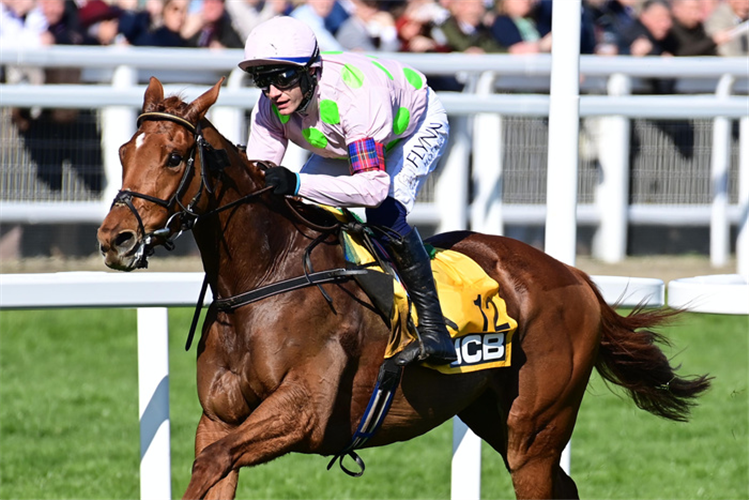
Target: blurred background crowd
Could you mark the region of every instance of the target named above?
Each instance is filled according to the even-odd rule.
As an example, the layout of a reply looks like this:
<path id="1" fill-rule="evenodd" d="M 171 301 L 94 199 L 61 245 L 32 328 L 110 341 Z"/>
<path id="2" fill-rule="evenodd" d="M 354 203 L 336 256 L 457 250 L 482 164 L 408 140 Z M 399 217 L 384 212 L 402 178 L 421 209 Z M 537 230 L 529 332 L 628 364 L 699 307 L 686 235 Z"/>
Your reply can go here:
<path id="1" fill-rule="evenodd" d="M 307 22 L 317 34 L 323 51 L 443 53 L 451 52 L 528 54 L 551 52 L 552 0 L 0 0 L 0 48 L 25 48 L 56 45 L 190 47 L 210 50 L 241 49 L 249 32 L 260 23 L 276 15 L 289 15 Z M 582 54 L 648 56 L 746 56 L 748 52 L 749 0 L 582 0 L 580 43 Z M 102 193 L 103 185 L 101 132 L 96 109 L 53 109 L 33 108 L 3 108 L 0 165 L 0 199 L 88 199 Z M 673 142 L 679 163 L 679 178 L 696 177 L 690 166 L 710 163 L 695 154 L 703 137 L 709 137 L 709 130 L 694 132 L 697 124 L 687 121 L 657 120 L 632 133 L 633 151 L 638 151 L 640 138 L 648 136 L 651 126 Z M 0 81 L 7 83 L 81 83 L 85 77 L 80 68 L 10 66 L 0 67 Z M 453 76 L 431 75 L 428 83 L 436 90 L 461 90 L 464 84 Z M 543 131 L 542 120 L 528 120 L 507 130 L 527 129 L 528 139 L 511 139 L 519 144 L 536 144 L 536 127 Z M 673 94 L 675 79 L 648 79 L 644 93 Z M 587 119 L 582 126 L 581 144 L 593 143 L 582 139 L 595 133 L 595 119 Z M 666 191 L 659 181 L 645 181 L 648 193 Z M 6 235 L 7 229 L 0 227 L 0 256 Z M 520 169 L 540 173 L 517 160 Z"/>
<path id="2" fill-rule="evenodd" d="M 259 23 L 273 16 L 285 14 L 303 20 L 315 30 L 323 50 L 495 53 L 527 54 L 551 51 L 551 0 L 75 0 L 0 0 L 0 41 L 3 47 L 63 44 L 156 46 L 167 47 L 241 48 L 248 33 Z M 614 55 L 711 56 L 738 56 L 748 54 L 746 22 L 749 17 L 749 0 L 584 0 L 581 15 L 581 52 L 585 54 Z"/>
<path id="3" fill-rule="evenodd" d="M 316 33 L 323 51 L 340 51 L 442 53 L 448 52 L 529 54 L 551 52 L 552 0 L 0 0 L 0 46 L 25 48 L 56 45 L 188 47 L 215 50 L 243 48 L 246 37 L 256 25 L 274 16 L 289 15 L 308 23 Z M 744 56 L 748 54 L 749 0 L 582 0 L 580 42 L 582 54 L 649 56 Z M 95 193 L 102 191 L 101 148 L 94 110 L 13 108 L 10 117 L 36 166 L 37 178 L 56 192 L 62 188 L 61 164 L 68 161 L 79 169 L 86 188 Z M 0 80 L 7 83 L 53 84 L 81 82 L 81 69 L 8 66 L 0 68 Z M 465 85 L 454 76 L 432 75 L 429 83 L 434 89 L 460 91 Z M 652 79 L 648 93 L 672 94 L 676 80 L 672 79 Z"/>

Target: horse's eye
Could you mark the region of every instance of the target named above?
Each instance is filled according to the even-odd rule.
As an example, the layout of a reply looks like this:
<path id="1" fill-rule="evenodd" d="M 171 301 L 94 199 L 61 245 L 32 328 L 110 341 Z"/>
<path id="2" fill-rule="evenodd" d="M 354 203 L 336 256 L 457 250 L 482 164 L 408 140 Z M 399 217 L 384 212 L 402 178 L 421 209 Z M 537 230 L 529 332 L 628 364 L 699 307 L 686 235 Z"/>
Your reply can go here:
<path id="1" fill-rule="evenodd" d="M 182 156 L 177 153 L 171 153 L 167 161 L 167 166 L 172 167 L 176 167 L 180 165 L 182 161 Z"/>

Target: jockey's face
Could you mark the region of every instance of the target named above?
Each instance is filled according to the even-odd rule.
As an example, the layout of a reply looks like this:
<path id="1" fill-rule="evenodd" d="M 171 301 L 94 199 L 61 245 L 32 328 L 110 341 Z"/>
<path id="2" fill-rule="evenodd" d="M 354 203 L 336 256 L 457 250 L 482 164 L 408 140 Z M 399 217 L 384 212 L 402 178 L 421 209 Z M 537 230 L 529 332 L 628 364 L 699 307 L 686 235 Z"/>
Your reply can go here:
<path id="1" fill-rule="evenodd" d="M 261 89 L 267 97 L 273 101 L 281 115 L 290 115 L 298 109 L 303 98 L 303 94 L 300 83 L 303 73 L 308 69 L 301 67 L 286 65 L 272 70 L 255 73 L 254 78 L 255 85 Z"/>
<path id="2" fill-rule="evenodd" d="M 303 94 L 300 86 L 298 83 L 290 88 L 282 90 L 271 84 L 266 91 L 264 90 L 265 95 L 274 103 L 278 110 L 279 114 L 286 116 L 290 115 L 296 111 L 299 107 L 303 98 Z"/>

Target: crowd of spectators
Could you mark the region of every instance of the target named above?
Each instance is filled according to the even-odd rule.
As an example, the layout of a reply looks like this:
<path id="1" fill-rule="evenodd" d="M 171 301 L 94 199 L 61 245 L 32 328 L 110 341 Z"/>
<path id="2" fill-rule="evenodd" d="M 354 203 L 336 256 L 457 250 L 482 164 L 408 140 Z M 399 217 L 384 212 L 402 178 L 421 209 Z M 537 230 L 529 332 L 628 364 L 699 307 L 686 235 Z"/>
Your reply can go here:
<path id="1" fill-rule="evenodd" d="M 323 50 L 495 53 L 527 54 L 551 51 L 551 0 L 0 0 L 0 36 L 3 46 L 66 44 L 226 48 L 242 48 L 244 40 L 255 25 L 276 15 L 290 15 L 306 22 L 315 30 Z M 681 56 L 710 55 L 736 56 L 747 54 L 747 19 L 749 15 L 749 0 L 584 0 L 581 15 L 581 53 L 606 55 L 620 54 L 638 56 L 646 55 Z"/>
<path id="2" fill-rule="evenodd" d="M 552 0 L 0 0 L 0 46 L 29 48 L 56 45 L 187 47 L 214 49 L 240 49 L 251 30 L 260 23 L 277 15 L 290 15 L 307 23 L 315 32 L 323 51 L 340 51 L 437 53 L 462 52 L 469 54 L 497 53 L 528 54 L 551 52 L 552 38 Z M 582 54 L 648 56 L 749 56 L 749 0 L 582 0 L 580 44 Z M 69 164 L 91 192 L 100 192 L 103 186 L 101 143 L 94 110 L 48 109 L 11 109 L 13 122 L 37 168 L 36 176 L 54 192 L 63 189 L 63 164 Z M 2 69 L 1 81 L 12 83 L 78 83 L 80 69 L 7 66 Z M 694 140 L 680 131 L 672 134 L 674 122 L 658 123 L 659 128 L 674 136 L 674 143 L 684 156 L 689 156 Z M 430 78 L 430 86 L 442 90 L 459 90 L 461 85 L 454 77 L 438 76 Z M 653 93 L 672 93 L 674 80 L 652 80 Z"/>
<path id="3" fill-rule="evenodd" d="M 552 0 L 0 0 L 0 46 L 5 47 L 31 47 L 55 45 L 117 45 L 240 49 L 253 27 L 276 15 L 289 15 L 307 23 L 315 32 L 323 51 L 405 52 L 428 53 L 462 52 L 468 54 L 502 53 L 527 54 L 550 52 L 552 43 Z M 744 56 L 748 55 L 749 0 L 582 0 L 580 44 L 582 54 L 648 56 Z M 71 132 L 93 136 L 92 118 L 82 111 L 33 109 L 13 110 L 13 120 L 39 164 L 39 175 L 54 189 L 60 189 L 60 162 L 97 164 L 98 150 L 88 159 L 65 147 Z M 76 83 L 81 75 L 78 69 L 6 67 L 2 79 L 9 83 Z M 430 78 L 430 85 L 441 90 L 460 90 L 461 84 L 452 76 Z M 672 93 L 674 80 L 652 80 L 654 93 Z M 82 175 L 92 191 L 100 189 L 96 175 Z M 58 137 L 60 146 L 52 149 L 41 138 Z"/>

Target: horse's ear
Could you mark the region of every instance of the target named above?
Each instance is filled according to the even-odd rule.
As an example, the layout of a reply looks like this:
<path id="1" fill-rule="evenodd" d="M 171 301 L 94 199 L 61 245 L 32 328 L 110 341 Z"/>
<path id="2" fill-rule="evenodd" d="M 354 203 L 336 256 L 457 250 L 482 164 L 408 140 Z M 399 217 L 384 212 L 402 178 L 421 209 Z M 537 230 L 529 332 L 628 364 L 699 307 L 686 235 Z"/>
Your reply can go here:
<path id="1" fill-rule="evenodd" d="M 220 88 L 226 78 L 221 76 L 221 79 L 209 90 L 204 93 L 192 102 L 189 106 L 186 114 L 186 118 L 193 123 L 198 123 L 205 115 L 208 110 L 216 101 L 219 95 Z"/>
<path id="2" fill-rule="evenodd" d="M 164 90 L 162 84 L 157 78 L 152 76 L 145 94 L 143 106 L 143 112 L 149 112 L 154 110 L 157 104 L 164 100 Z"/>

